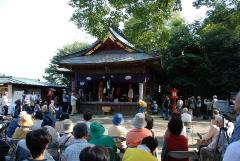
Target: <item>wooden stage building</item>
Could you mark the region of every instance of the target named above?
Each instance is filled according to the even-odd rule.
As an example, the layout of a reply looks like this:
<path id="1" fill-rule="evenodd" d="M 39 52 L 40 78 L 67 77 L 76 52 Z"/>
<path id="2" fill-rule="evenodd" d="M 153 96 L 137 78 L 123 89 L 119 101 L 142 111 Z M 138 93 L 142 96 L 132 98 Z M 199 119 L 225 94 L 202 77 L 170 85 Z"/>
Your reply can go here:
<path id="1" fill-rule="evenodd" d="M 71 90 L 76 92 L 80 99 L 78 108 L 80 112 L 91 111 L 95 113 L 102 113 L 102 107 L 107 107 L 111 108 L 112 113 L 119 112 L 126 114 L 132 114 L 137 112 L 137 103 L 139 99 L 146 100 L 157 99 L 161 85 L 162 77 L 162 69 L 160 57 L 147 54 L 143 51 L 135 48 L 131 43 L 127 41 L 121 31 L 110 28 L 108 36 L 102 41 L 97 41 L 91 45 L 91 46 L 76 53 L 61 57 L 59 65 L 59 71 L 71 77 Z"/>

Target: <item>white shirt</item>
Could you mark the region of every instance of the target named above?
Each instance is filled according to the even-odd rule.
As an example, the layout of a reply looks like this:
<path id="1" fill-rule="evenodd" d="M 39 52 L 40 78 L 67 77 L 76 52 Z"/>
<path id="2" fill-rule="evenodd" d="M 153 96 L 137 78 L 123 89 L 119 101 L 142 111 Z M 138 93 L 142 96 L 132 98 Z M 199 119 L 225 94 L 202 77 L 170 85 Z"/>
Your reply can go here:
<path id="1" fill-rule="evenodd" d="M 228 147 L 224 155 L 223 161 L 239 161 L 240 159 L 240 155 L 239 151 L 240 147 L 240 141 L 236 141 L 236 142 L 231 143 Z"/>
<path id="2" fill-rule="evenodd" d="M 191 115 L 187 113 L 183 113 L 181 116 L 182 123 L 183 122 L 192 122 L 192 116 Z"/>
<path id="3" fill-rule="evenodd" d="M 218 126 L 214 125 L 213 124 L 211 128 L 213 129 L 212 140 L 212 141 L 207 147 L 211 149 L 214 149 L 216 146 L 219 134 L 219 130 L 220 130 Z M 205 137 L 204 135 L 203 138 Z"/>
<path id="4" fill-rule="evenodd" d="M 93 147 L 94 145 L 89 143 L 84 139 L 78 139 L 73 142 L 75 143 L 66 148 L 64 152 L 62 154 L 62 158 L 61 156 L 62 161 L 79 161 L 79 156 L 82 150 L 86 148 L 87 147 Z"/>
<path id="5" fill-rule="evenodd" d="M 128 98 L 133 98 L 134 93 L 132 88 L 130 88 L 128 92 Z"/>
<path id="6" fill-rule="evenodd" d="M 71 106 L 75 106 L 76 104 L 76 102 L 77 98 L 75 96 L 71 96 Z"/>
<path id="7" fill-rule="evenodd" d="M 2 106 L 8 105 L 8 97 L 4 95 L 2 98 Z"/>
<path id="8" fill-rule="evenodd" d="M 216 101 L 217 103 L 218 99 L 217 99 L 213 99 L 213 109 L 217 109 Z"/>

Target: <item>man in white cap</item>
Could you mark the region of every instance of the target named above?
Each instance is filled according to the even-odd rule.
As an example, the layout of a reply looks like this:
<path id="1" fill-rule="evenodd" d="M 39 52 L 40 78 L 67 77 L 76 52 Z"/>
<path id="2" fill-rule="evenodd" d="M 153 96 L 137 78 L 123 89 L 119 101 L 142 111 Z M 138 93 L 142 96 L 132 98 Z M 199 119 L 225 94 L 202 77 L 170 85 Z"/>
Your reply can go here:
<path id="1" fill-rule="evenodd" d="M 152 135 L 151 131 L 145 128 L 147 124 L 145 120 L 145 115 L 142 113 L 137 113 L 133 119 L 132 121 L 132 125 L 135 127 L 127 133 L 126 138 L 126 142 L 128 147 L 136 147 L 141 144 L 142 139 L 149 136 L 153 136 Z"/>

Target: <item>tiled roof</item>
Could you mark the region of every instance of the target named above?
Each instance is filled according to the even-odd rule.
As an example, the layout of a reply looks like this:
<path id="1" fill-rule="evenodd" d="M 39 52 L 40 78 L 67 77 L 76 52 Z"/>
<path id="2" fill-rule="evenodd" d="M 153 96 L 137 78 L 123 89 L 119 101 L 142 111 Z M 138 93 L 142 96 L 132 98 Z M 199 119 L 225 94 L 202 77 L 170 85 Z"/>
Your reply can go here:
<path id="1" fill-rule="evenodd" d="M 59 64 L 71 64 L 75 65 L 92 64 L 106 63 L 121 62 L 127 62 L 138 61 L 142 61 L 150 59 L 154 59 L 155 57 L 145 53 L 131 53 L 120 51 L 116 50 L 118 51 L 103 51 L 93 55 L 85 56 L 81 56 L 71 57 L 64 59 L 61 60 Z"/>
<path id="2" fill-rule="evenodd" d="M 10 76 L 0 76 L 0 84 L 14 84 L 29 85 L 35 86 L 50 87 L 62 87 L 59 85 L 53 84 L 45 82 L 42 82 L 36 79 L 23 78 Z"/>

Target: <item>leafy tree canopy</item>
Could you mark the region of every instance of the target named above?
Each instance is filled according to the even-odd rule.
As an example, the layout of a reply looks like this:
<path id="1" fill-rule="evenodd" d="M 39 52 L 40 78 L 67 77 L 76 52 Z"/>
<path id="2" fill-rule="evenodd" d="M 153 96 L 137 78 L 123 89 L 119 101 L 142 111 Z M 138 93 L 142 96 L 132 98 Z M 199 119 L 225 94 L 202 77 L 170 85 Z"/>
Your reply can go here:
<path id="1" fill-rule="evenodd" d="M 67 76 L 62 74 L 58 73 L 57 68 L 58 70 L 58 65 L 57 65 L 59 61 L 61 56 L 68 55 L 76 52 L 90 45 L 86 44 L 88 43 L 75 42 L 74 43 L 66 45 L 63 48 L 59 49 L 58 50 L 57 54 L 52 58 L 49 65 L 45 70 L 45 75 L 43 76 L 48 82 L 52 83 L 56 83 L 60 85 L 68 86 L 69 84 L 69 80 Z"/>
<path id="2" fill-rule="evenodd" d="M 105 36 L 107 32 L 109 27 L 119 27 L 119 23 L 128 21 L 130 19 L 134 18 L 142 23 L 145 21 L 145 27 L 147 24 L 152 32 L 156 31 L 155 24 L 159 24 L 160 29 L 165 19 L 171 14 L 172 10 L 176 10 L 181 9 L 181 0 L 93 0 L 89 1 L 85 0 L 70 0 L 69 5 L 76 9 L 73 14 L 71 20 L 80 28 L 84 28 L 88 32 L 93 35 L 101 39 Z M 151 27 L 154 26 L 154 28 Z"/>

